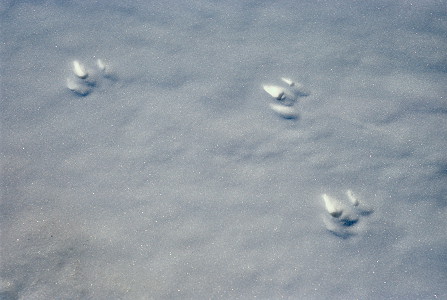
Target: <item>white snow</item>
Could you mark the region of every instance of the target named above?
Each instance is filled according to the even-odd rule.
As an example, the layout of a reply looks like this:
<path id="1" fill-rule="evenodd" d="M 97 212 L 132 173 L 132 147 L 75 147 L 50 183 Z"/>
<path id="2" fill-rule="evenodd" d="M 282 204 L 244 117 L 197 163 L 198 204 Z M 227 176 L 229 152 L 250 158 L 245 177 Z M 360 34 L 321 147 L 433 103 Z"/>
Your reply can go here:
<path id="1" fill-rule="evenodd" d="M 284 95 L 284 91 L 282 87 L 271 85 L 264 85 L 263 88 L 266 92 L 274 98 L 278 100 L 280 100 L 282 99 Z"/>
<path id="2" fill-rule="evenodd" d="M 293 107 L 280 104 L 270 103 L 270 108 L 279 115 L 286 119 L 293 119 L 298 117 L 298 115 L 294 108 Z"/>
<path id="3" fill-rule="evenodd" d="M 86 72 L 85 68 L 79 61 L 75 60 L 74 62 L 73 60 L 73 71 L 76 76 L 82 79 L 85 79 L 88 75 L 87 70 Z"/>
<path id="4" fill-rule="evenodd" d="M 343 209 L 339 201 L 336 199 L 326 194 L 323 194 L 322 197 L 324 201 L 327 212 L 332 216 L 336 218 L 340 217 L 342 215 L 343 211 Z"/>
<path id="5" fill-rule="evenodd" d="M 447 299 L 447 204 L 446 191 L 447 165 L 447 84 L 447 22 L 446 1 L 233 1 L 2 1 L 0 5 L 1 23 L 1 114 L 0 299 L 254 299 Z M 284 86 L 308 94 L 292 105 L 299 118 L 286 119 L 272 112 L 268 104 L 283 105 L 263 90 L 263 84 Z M 323 193 L 340 201 L 344 212 L 336 219 L 324 209 Z"/>

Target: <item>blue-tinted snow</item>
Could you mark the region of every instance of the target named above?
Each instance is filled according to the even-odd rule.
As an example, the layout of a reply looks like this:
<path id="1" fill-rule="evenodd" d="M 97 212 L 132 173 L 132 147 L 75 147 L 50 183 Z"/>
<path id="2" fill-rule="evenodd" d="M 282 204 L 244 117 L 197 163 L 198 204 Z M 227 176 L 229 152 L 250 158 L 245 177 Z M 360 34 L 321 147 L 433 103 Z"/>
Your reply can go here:
<path id="1" fill-rule="evenodd" d="M 1 271 L 0 299 L 121 299 L 170 298 L 187 299 L 216 298 L 375 299 L 439 299 L 447 297 L 446 131 L 447 96 L 447 5 L 445 1 L 347 1 L 181 1 L 5 1 L 0 4 L 1 16 Z M 324 226 L 328 217 L 321 196 L 324 192 L 348 204 L 345 191 L 351 189 L 375 211 L 346 229 L 350 234 L 335 234 Z M 312 93 L 295 104 L 300 118 L 285 121 L 269 109 L 270 96 L 262 90 L 262 84 L 278 84 L 282 75 L 302 82 Z M 114 73 L 110 78 L 96 74 L 89 94 L 83 97 L 70 91 L 66 85 L 75 58 L 92 70 L 98 58 L 107 61 Z"/>

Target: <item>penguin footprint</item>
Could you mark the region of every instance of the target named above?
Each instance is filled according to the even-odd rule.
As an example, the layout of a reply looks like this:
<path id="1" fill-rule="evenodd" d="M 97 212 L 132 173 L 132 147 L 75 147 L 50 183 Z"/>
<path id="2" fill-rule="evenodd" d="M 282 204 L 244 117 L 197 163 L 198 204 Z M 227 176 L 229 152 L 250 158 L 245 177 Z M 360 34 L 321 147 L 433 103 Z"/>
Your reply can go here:
<path id="1" fill-rule="evenodd" d="M 91 93 L 93 89 L 96 85 L 99 75 L 105 78 L 114 79 L 115 77 L 109 66 L 100 59 L 97 59 L 95 67 L 91 69 L 86 68 L 82 63 L 75 59 L 72 63 L 72 68 L 73 74 L 67 78 L 67 88 L 72 91 L 76 94 L 80 96 L 86 96 Z"/>
<path id="2" fill-rule="evenodd" d="M 310 92 L 305 89 L 300 83 L 295 82 L 288 78 L 281 78 L 281 80 L 288 85 L 287 87 L 283 87 L 275 85 L 263 85 L 264 91 L 268 93 L 276 102 L 270 103 L 270 108 L 276 113 L 280 116 L 286 119 L 295 119 L 299 116 L 294 107 L 294 106 L 300 97 L 305 97 L 310 95 Z"/>
<path id="3" fill-rule="evenodd" d="M 347 190 L 346 195 L 351 205 L 345 205 L 339 200 L 327 194 L 323 194 L 322 197 L 328 215 L 324 215 L 323 221 L 328 231 L 337 236 L 343 238 L 348 238 L 358 233 L 357 225 L 362 217 L 367 216 L 373 213 L 373 208 L 369 206 L 358 198 L 351 190 Z"/>

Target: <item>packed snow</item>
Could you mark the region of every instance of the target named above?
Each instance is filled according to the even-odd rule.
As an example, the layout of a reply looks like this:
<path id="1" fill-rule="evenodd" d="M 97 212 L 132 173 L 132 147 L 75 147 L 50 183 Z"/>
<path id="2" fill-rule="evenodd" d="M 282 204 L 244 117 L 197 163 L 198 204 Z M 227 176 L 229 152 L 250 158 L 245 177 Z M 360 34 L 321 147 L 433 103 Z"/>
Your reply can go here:
<path id="1" fill-rule="evenodd" d="M 446 0 L 306 1 L 5 1 L 1 1 L 1 113 L 0 299 L 253 299 L 447 299 L 447 4 Z"/>

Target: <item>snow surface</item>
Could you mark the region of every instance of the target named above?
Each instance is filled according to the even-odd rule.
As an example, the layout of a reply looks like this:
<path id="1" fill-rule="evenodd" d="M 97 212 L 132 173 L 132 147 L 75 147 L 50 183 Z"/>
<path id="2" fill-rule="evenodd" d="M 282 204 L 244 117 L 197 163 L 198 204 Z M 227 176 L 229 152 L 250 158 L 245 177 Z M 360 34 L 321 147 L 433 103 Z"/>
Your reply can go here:
<path id="1" fill-rule="evenodd" d="M 412 1 L 399 0 L 355 1 L 115 1 L 4 1 L 0 1 L 1 25 L 1 242 L 0 299 L 203 299 L 207 298 L 378 299 L 447 299 L 447 99 L 447 1 L 438 0 Z M 296 119 L 283 119 L 270 109 L 271 97 L 261 87 L 281 84 L 281 76 L 299 81 L 311 92 L 294 106 L 299 115 Z M 349 224 L 326 212 L 323 193 L 336 200 L 354 216 Z M 372 213 L 356 212 L 346 193 L 350 189 L 364 205 L 373 209 Z M 89 77 L 73 79 L 74 60 L 84 65 Z M 68 89 L 67 79 L 71 88 L 87 87 L 85 95 Z M 98 58 L 106 65 L 107 77 L 96 65 Z"/>

